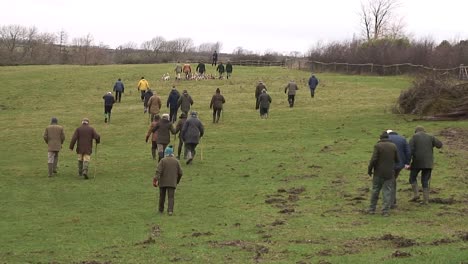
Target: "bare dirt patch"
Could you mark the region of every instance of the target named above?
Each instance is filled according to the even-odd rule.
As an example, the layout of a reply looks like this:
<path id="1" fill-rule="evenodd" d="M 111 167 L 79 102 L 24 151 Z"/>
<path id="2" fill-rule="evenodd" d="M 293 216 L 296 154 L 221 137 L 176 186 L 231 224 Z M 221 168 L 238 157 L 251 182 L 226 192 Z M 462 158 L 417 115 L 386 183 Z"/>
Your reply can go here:
<path id="1" fill-rule="evenodd" d="M 210 241 L 211 246 L 216 247 L 236 247 L 242 250 L 255 253 L 253 257 L 253 259 L 256 263 L 261 262 L 262 258 L 263 255 L 269 253 L 269 248 L 262 245 L 249 242 L 240 240 L 234 240 L 232 241 L 224 241 L 220 242 L 216 241 Z"/>
<path id="2" fill-rule="evenodd" d="M 391 256 L 395 258 L 408 257 L 412 256 L 411 255 L 410 253 L 402 251 L 396 250 L 397 251 L 393 252 Z"/>
<path id="3" fill-rule="evenodd" d="M 160 225 L 156 225 L 151 227 L 151 230 L 149 235 L 148 238 L 140 242 L 135 243 L 135 245 L 142 245 L 145 247 L 146 245 L 153 244 L 156 242 L 156 238 L 160 236 L 161 230 L 159 226 Z"/>
<path id="4" fill-rule="evenodd" d="M 395 236 L 391 234 L 385 234 L 381 237 L 376 239 L 378 240 L 391 241 L 395 246 L 400 248 L 404 247 L 408 247 L 412 246 L 417 245 L 416 241 L 412 239 L 405 238 L 400 236 Z"/>

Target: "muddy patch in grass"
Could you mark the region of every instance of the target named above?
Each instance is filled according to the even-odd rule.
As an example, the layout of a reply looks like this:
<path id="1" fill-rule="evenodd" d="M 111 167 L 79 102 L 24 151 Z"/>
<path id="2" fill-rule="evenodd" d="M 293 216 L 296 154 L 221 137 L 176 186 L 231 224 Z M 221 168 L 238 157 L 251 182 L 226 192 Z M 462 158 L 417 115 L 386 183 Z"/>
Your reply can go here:
<path id="1" fill-rule="evenodd" d="M 407 252 L 396 250 L 396 251 L 392 253 L 391 257 L 396 258 L 409 257 L 412 255 L 408 252 Z"/>
<path id="2" fill-rule="evenodd" d="M 381 237 L 376 239 L 376 240 L 391 241 L 394 246 L 401 248 L 406 247 L 410 247 L 416 245 L 417 245 L 416 241 L 412 239 L 405 238 L 400 236 L 395 236 L 391 234 L 385 234 Z"/>
<path id="3" fill-rule="evenodd" d="M 429 201 L 431 203 L 443 204 L 447 204 L 452 205 L 450 204 L 458 203 L 458 201 L 453 198 L 430 198 Z"/>
<path id="4" fill-rule="evenodd" d="M 269 248 L 265 246 L 258 244 L 250 242 L 239 240 L 234 240 L 232 241 L 209 241 L 210 245 L 214 247 L 236 247 L 242 250 L 255 253 L 254 254 L 253 259 L 256 263 L 261 262 L 262 258 L 263 255 L 269 253 Z"/>
<path id="5" fill-rule="evenodd" d="M 106 261 L 102 262 L 94 260 L 85 260 L 87 261 L 74 262 L 74 264 L 110 264 L 113 262 L 109 261 Z"/>
<path id="6" fill-rule="evenodd" d="M 148 238 L 140 242 L 135 243 L 135 245 L 146 247 L 146 245 L 153 244 L 156 242 L 156 238 L 160 236 L 161 230 L 159 226 L 160 225 L 156 225 L 151 227 L 151 230 L 149 235 Z"/>
<path id="7" fill-rule="evenodd" d="M 214 234 L 211 232 L 195 232 L 190 236 L 195 237 L 206 236 L 210 236 Z"/>
<path id="8" fill-rule="evenodd" d="M 455 240 L 448 238 L 441 238 L 443 239 L 439 239 L 434 241 L 428 244 L 435 246 L 444 245 L 444 244 L 448 244 L 456 242 Z"/>

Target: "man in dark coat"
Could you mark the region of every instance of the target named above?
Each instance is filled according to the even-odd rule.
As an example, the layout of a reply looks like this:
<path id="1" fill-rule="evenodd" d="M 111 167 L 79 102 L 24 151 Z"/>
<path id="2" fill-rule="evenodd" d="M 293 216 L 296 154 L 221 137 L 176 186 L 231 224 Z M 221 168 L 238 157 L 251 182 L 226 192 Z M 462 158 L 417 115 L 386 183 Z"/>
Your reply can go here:
<path id="1" fill-rule="evenodd" d="M 175 192 L 176 187 L 179 183 L 183 174 L 183 172 L 179 162 L 176 158 L 174 158 L 172 146 L 168 146 L 165 151 L 165 157 L 159 161 L 154 178 L 157 180 L 157 186 L 159 186 L 160 193 L 159 198 L 159 206 L 158 211 L 163 214 L 164 209 L 166 194 L 167 192 L 168 200 L 168 207 L 167 211 L 169 216 L 172 216 L 174 210 Z"/>
<path id="2" fill-rule="evenodd" d="M 107 92 L 103 97 L 104 101 L 104 109 L 105 123 L 109 122 L 110 123 L 112 107 L 115 102 L 115 100 L 111 92 Z"/>
<path id="3" fill-rule="evenodd" d="M 291 80 L 287 85 L 284 90 L 285 93 L 287 93 L 288 97 L 289 106 L 292 108 L 294 105 L 295 97 L 297 89 L 298 90 L 299 90 L 297 85 L 294 80 Z"/>
<path id="4" fill-rule="evenodd" d="M 313 98 L 315 94 L 315 90 L 319 82 L 317 78 L 313 75 L 309 78 L 308 84 L 310 89 L 311 95 L 312 99 Z"/>
<path id="5" fill-rule="evenodd" d="M 93 140 L 95 140 L 96 144 L 100 144 L 100 136 L 93 127 L 89 125 L 89 118 L 83 118 L 81 126 L 76 129 L 72 137 L 69 148 L 72 152 L 76 142 L 77 144 L 76 152 L 78 155 L 78 174 L 88 180 L 88 171 L 90 159 L 92 152 L 93 144 Z"/>
<path id="6" fill-rule="evenodd" d="M 180 98 L 180 94 L 178 90 L 177 90 L 175 86 L 173 86 L 171 91 L 168 97 L 167 102 L 167 106 L 170 110 L 170 121 L 174 123 L 177 119 L 178 103 L 178 99 Z"/>
<path id="7" fill-rule="evenodd" d="M 373 178 L 373 184 L 369 212 L 369 213 L 374 214 L 381 189 L 383 193 L 383 204 L 382 213 L 384 216 L 388 216 L 392 200 L 392 187 L 394 179 L 394 168 L 396 163 L 399 163 L 398 151 L 396 145 L 389 140 L 387 132 L 385 130 L 380 136 L 380 140 L 374 147 L 373 153 L 368 166 L 368 175 Z"/>
<path id="8" fill-rule="evenodd" d="M 202 77 L 203 77 L 206 70 L 205 64 L 202 62 L 201 62 L 197 65 L 196 70 L 201 78 Z"/>
<path id="9" fill-rule="evenodd" d="M 409 168 L 411 157 L 410 149 L 407 140 L 396 132 L 392 130 L 386 130 L 389 136 L 389 140 L 395 144 L 397 148 L 400 162 L 395 164 L 394 173 L 395 180 L 393 184 L 392 191 L 392 198 L 391 209 L 396 208 L 397 179 L 400 173 L 403 168 Z"/>
<path id="10" fill-rule="evenodd" d="M 151 152 L 153 160 L 155 160 L 157 148 L 157 141 L 158 135 L 157 126 L 160 120 L 160 116 L 159 115 L 155 115 L 153 119 L 147 132 L 145 140 L 146 142 L 146 144 L 151 136 L 152 147 L 151 145 Z"/>
<path id="11" fill-rule="evenodd" d="M 170 142 L 171 133 L 174 134 L 176 132 L 172 124 L 169 120 L 169 114 L 164 114 L 163 113 L 162 118 L 155 128 L 154 130 L 157 130 L 158 135 L 157 138 L 157 147 L 159 156 L 159 160 L 161 160 L 164 156 L 164 151 L 167 146 Z"/>
<path id="12" fill-rule="evenodd" d="M 45 129 L 43 136 L 44 141 L 48 146 L 48 177 L 52 177 L 53 173 L 57 173 L 57 168 L 59 152 L 61 150 L 63 142 L 64 142 L 65 138 L 64 130 L 62 126 L 58 125 L 58 119 L 52 116 L 50 125 Z"/>
<path id="13" fill-rule="evenodd" d="M 190 110 L 191 106 L 194 103 L 191 97 L 188 93 L 187 90 L 184 90 L 178 101 L 178 107 L 180 107 L 181 111 L 187 115 Z"/>
<path id="14" fill-rule="evenodd" d="M 228 80 L 229 78 L 232 74 L 233 70 L 233 67 L 230 61 L 228 60 L 226 64 L 226 68 L 227 78 Z"/>
<path id="15" fill-rule="evenodd" d="M 409 181 L 412 187 L 414 195 L 411 201 L 418 201 L 419 199 L 417 180 L 418 173 L 421 171 L 421 179 L 423 190 L 423 200 L 422 204 L 428 204 L 429 200 L 429 184 L 433 167 L 434 160 L 433 151 L 433 147 L 440 148 L 443 146 L 442 142 L 435 137 L 426 133 L 424 128 L 421 125 L 415 128 L 415 133 L 409 142 L 411 153 L 412 159 L 410 167 L 410 177 Z"/>
<path id="16" fill-rule="evenodd" d="M 182 112 L 176 125 L 175 132 L 176 134 L 179 133 L 178 138 L 179 138 L 178 153 L 176 158 L 180 161 L 180 157 L 181 153 L 183 147 L 184 149 L 184 154 L 183 158 L 186 159 L 186 147 L 184 143 L 181 135 L 181 131 L 187 119 L 187 115 L 186 114 Z"/>
<path id="17" fill-rule="evenodd" d="M 120 78 L 119 78 L 115 84 L 114 85 L 113 91 L 115 92 L 115 100 L 119 102 L 120 104 L 121 100 L 121 97 L 124 92 L 124 85 Z"/>
<path id="18" fill-rule="evenodd" d="M 218 54 L 216 50 L 215 50 L 213 54 L 212 55 L 212 66 L 216 66 L 218 58 Z"/>
<path id="19" fill-rule="evenodd" d="M 144 94 L 143 97 L 144 101 L 143 102 L 144 108 L 144 112 L 145 114 L 148 110 L 148 103 L 149 99 L 153 96 L 153 93 L 151 89 L 149 87 Z"/>
<path id="20" fill-rule="evenodd" d="M 187 148 L 187 160 L 186 164 L 191 164 L 196 152 L 196 147 L 199 143 L 201 138 L 204 134 L 204 127 L 202 123 L 198 118 L 197 112 L 193 111 L 190 118 L 186 121 L 182 129 L 181 133 L 183 141 Z"/>
<path id="21" fill-rule="evenodd" d="M 262 94 L 262 90 L 268 91 L 267 90 L 267 89 L 263 82 L 263 81 L 260 80 L 257 85 L 255 91 L 256 104 L 256 108 L 254 109 L 259 109 L 259 103 L 258 99 L 261 94 Z"/>
<path id="22" fill-rule="evenodd" d="M 225 73 L 225 68 L 222 62 L 220 62 L 217 67 L 216 69 L 219 74 L 219 79 L 222 79 L 223 77 L 224 71 Z"/>
<path id="23" fill-rule="evenodd" d="M 222 109 L 225 102 L 225 98 L 220 94 L 220 90 L 221 89 L 217 88 L 215 93 L 212 97 L 210 104 L 210 109 L 213 109 L 213 123 L 218 123 L 219 121 Z"/>
<path id="24" fill-rule="evenodd" d="M 268 118 L 269 108 L 272 101 L 272 100 L 270 96 L 267 92 L 266 89 L 263 89 L 261 94 L 258 99 L 258 106 L 260 113 L 261 118 L 264 119 Z"/>

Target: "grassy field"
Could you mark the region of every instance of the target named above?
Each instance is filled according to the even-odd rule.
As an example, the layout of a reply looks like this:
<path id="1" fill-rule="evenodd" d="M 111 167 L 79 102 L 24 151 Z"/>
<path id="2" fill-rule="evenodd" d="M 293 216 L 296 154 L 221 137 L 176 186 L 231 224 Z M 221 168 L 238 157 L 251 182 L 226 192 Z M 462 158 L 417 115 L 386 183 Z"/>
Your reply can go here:
<path id="1" fill-rule="evenodd" d="M 0 67 L 0 134 L 1 146 L 0 173 L 2 181 L 0 189 L 0 263 L 468 263 L 467 129 L 468 122 L 410 122 L 411 116 L 395 116 L 390 111 L 401 91 L 412 85 L 409 77 L 379 77 L 318 74 L 320 82 L 315 98 L 311 100 L 306 83 L 310 73 L 273 67 L 234 67 L 233 79 L 196 81 L 164 82 L 160 80 L 163 73 L 172 71 L 174 65 L 65 66 Z M 157 190 L 150 185 L 156 164 L 151 158 L 150 145 L 144 142 L 148 121 L 135 88 L 140 76 L 145 76 L 164 103 L 173 83 L 180 90 L 187 89 L 193 98 L 206 132 L 198 151 L 203 153 L 203 161 L 198 154 L 192 166 L 183 165 L 184 174 L 176 193 L 174 216 L 156 214 Z M 433 173 L 431 198 L 442 198 L 426 207 L 407 202 L 411 195 L 407 171 L 403 172 L 398 182 L 399 208 L 391 212 L 391 218 L 363 214 L 369 203 L 371 180 L 366 174 L 371 153 L 381 131 L 390 128 L 409 138 L 418 124 L 445 142 L 444 149 L 434 151 L 436 164 Z M 92 156 L 90 171 L 95 180 L 86 181 L 77 176 L 76 154 L 68 149 L 71 136 L 83 117 L 89 118 L 101 137 L 98 153 Z M 47 178 L 47 148 L 41 136 L 53 115 L 65 129 L 67 139 L 60 154 L 59 171 L 57 177 Z M 114 106 L 111 125 L 104 124 L 102 97 L 120 76 L 127 86 L 121 103 Z M 254 89 L 259 78 L 265 82 L 273 100 L 269 120 L 261 120 L 254 108 Z M 209 100 L 218 86 L 226 99 L 225 110 L 219 124 L 212 124 Z M 289 108 L 283 88 L 291 77 L 298 82 L 300 89 L 295 107 Z M 208 66 L 208 74 L 215 70 Z"/>

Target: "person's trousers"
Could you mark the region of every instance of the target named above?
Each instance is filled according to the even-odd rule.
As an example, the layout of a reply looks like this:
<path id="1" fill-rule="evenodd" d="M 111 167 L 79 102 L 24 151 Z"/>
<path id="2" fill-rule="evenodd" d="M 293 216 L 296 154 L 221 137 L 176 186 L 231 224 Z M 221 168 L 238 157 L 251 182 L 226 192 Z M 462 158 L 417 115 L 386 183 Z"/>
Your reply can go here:
<path id="1" fill-rule="evenodd" d="M 214 122 L 218 123 L 219 121 L 222 109 L 220 108 L 213 108 L 213 123 L 216 123 Z"/>
<path id="2" fill-rule="evenodd" d="M 394 179 L 393 178 L 389 179 L 385 179 L 381 177 L 374 176 L 373 178 L 373 182 L 371 194 L 370 209 L 371 211 L 375 211 L 379 197 L 379 194 L 382 189 L 383 202 L 382 213 L 386 213 L 389 211 L 392 200 L 392 187 Z"/>
<path id="3" fill-rule="evenodd" d="M 121 98 L 122 92 L 120 91 L 115 91 L 115 100 L 119 102 L 121 102 Z"/>
<path id="4" fill-rule="evenodd" d="M 146 89 L 145 91 L 141 90 L 140 93 L 141 91 L 141 100 L 144 101 L 144 96 L 146 92 Z"/>
<path id="5" fill-rule="evenodd" d="M 167 192 L 168 200 L 168 207 L 167 211 L 169 212 L 173 212 L 174 206 L 175 188 L 173 187 L 160 187 L 159 206 L 159 212 L 164 212 L 164 208 L 166 195 Z"/>
<path id="6" fill-rule="evenodd" d="M 170 121 L 174 123 L 177 121 L 177 116 L 178 108 L 170 108 Z"/>
<path id="7" fill-rule="evenodd" d="M 292 107 L 294 106 L 295 96 L 296 95 L 288 95 L 288 98 L 289 106 Z"/>
<path id="8" fill-rule="evenodd" d="M 181 158 L 180 157 L 182 150 L 183 147 L 184 149 L 184 160 L 186 157 L 187 151 L 183 141 L 182 138 L 179 137 L 178 153 L 177 157 Z"/>
<path id="9" fill-rule="evenodd" d="M 397 179 L 402 169 L 403 168 L 395 168 L 394 171 L 394 176 L 395 178 L 393 182 L 392 191 L 392 201 L 391 206 L 396 205 L 396 201 L 397 185 Z"/>
<path id="10" fill-rule="evenodd" d="M 409 183 L 412 184 L 416 183 L 417 185 L 417 177 L 419 172 L 421 171 L 421 177 L 422 187 L 425 188 L 429 188 L 429 183 L 431 176 L 432 169 L 428 168 L 427 169 L 415 168 L 416 169 L 411 169 L 410 174 Z"/>
<path id="11" fill-rule="evenodd" d="M 195 155 L 196 151 L 195 149 L 198 144 L 199 143 L 185 143 L 187 150 L 187 158 L 189 159 L 193 159 Z"/>

